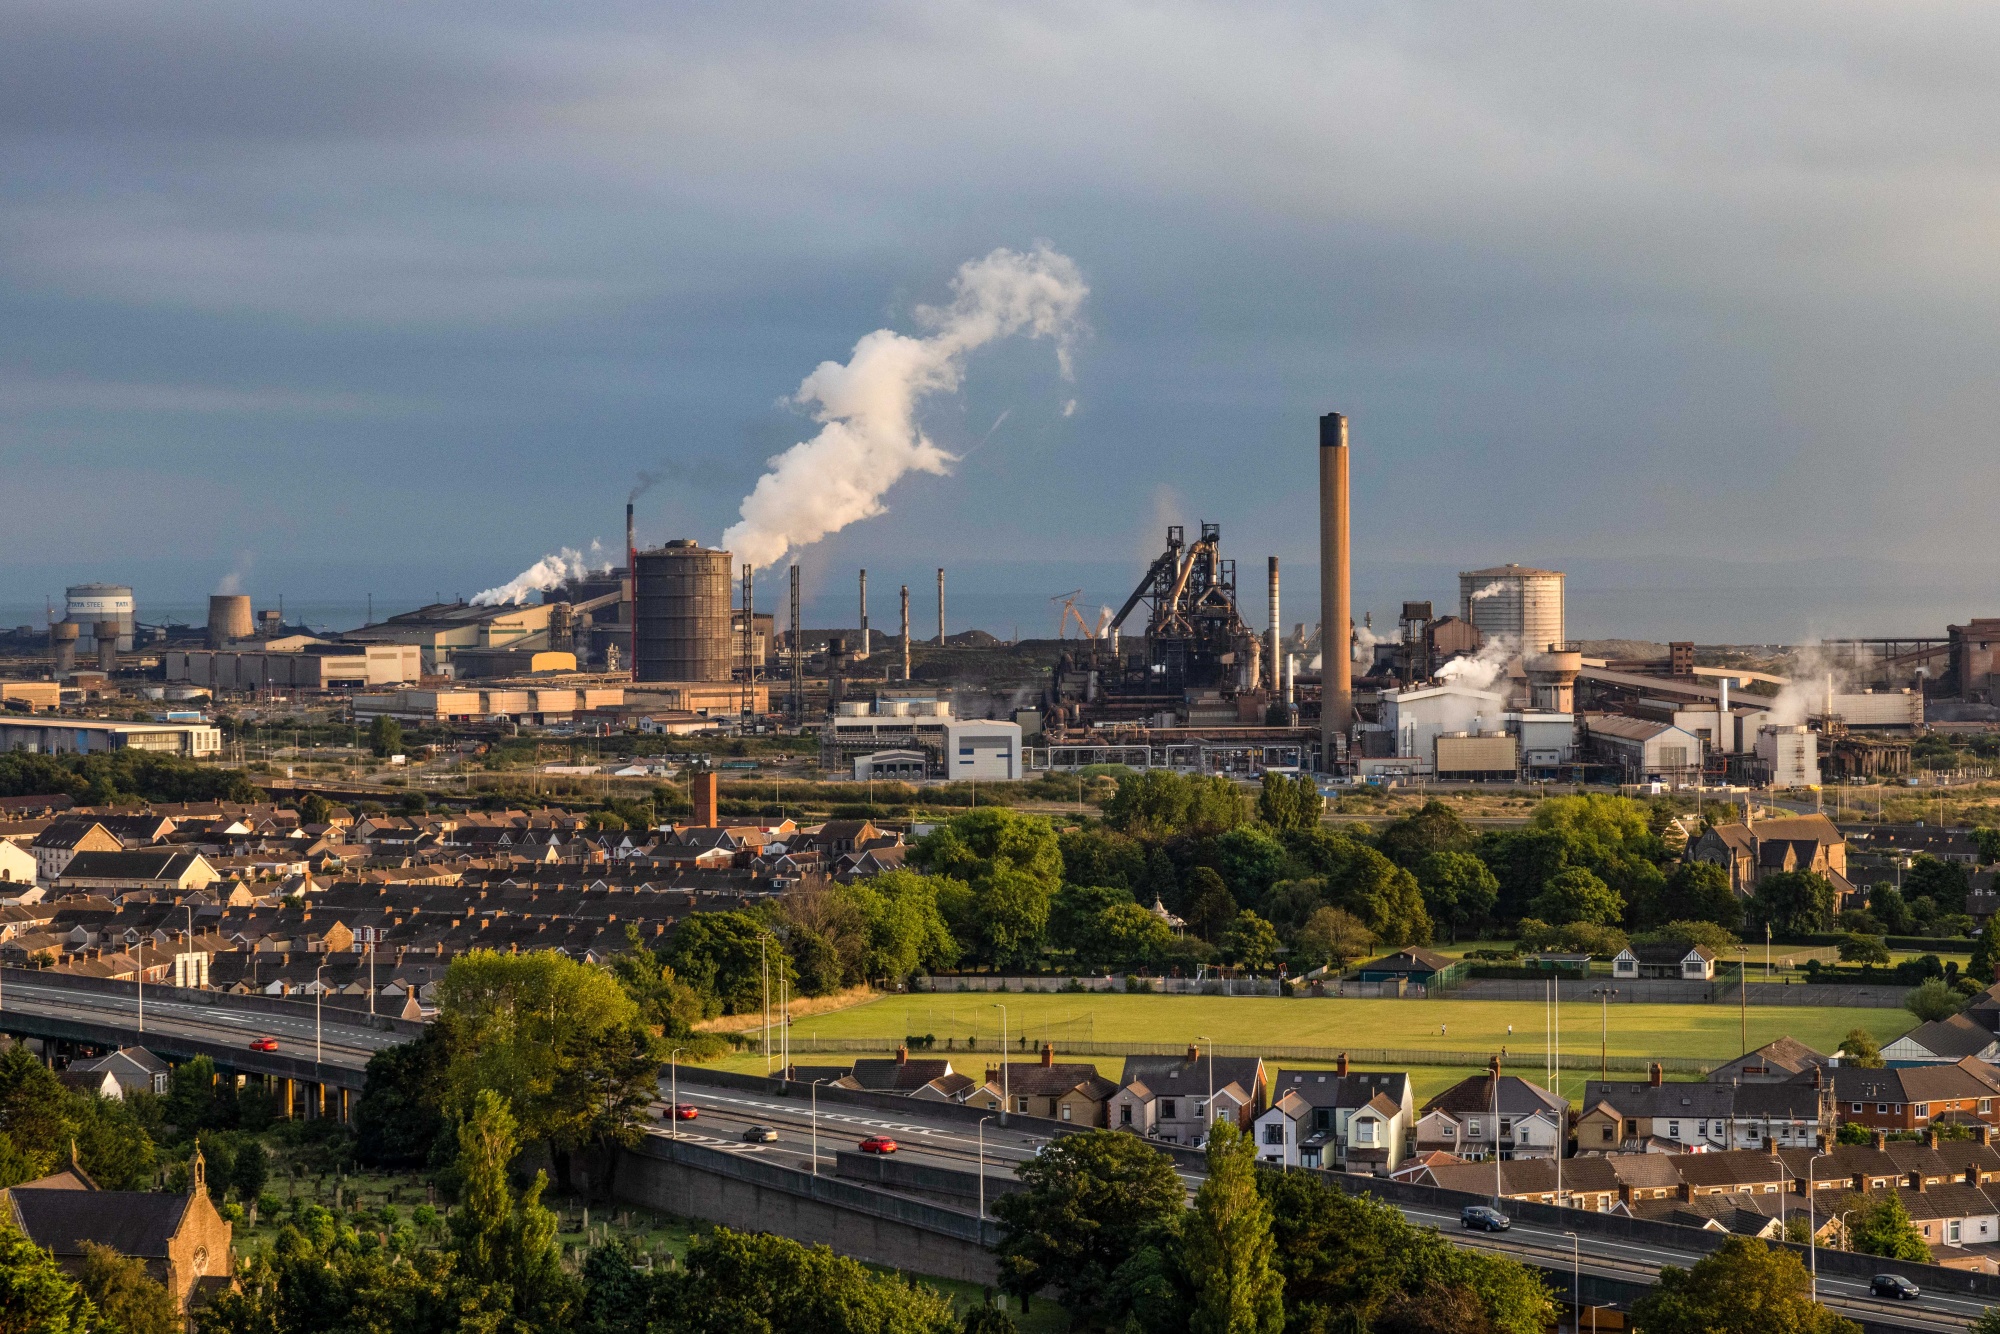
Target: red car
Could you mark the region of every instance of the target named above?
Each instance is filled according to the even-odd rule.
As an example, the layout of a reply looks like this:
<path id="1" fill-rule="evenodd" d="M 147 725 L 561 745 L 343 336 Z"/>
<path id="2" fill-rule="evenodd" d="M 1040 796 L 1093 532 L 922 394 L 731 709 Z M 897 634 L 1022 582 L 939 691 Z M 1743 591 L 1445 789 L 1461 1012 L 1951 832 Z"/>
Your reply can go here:
<path id="1" fill-rule="evenodd" d="M 279 1050 L 279 1044 L 274 1038 L 267 1036 L 255 1038 L 249 1045 L 249 1049 L 260 1052 L 275 1052 Z"/>
<path id="2" fill-rule="evenodd" d="M 892 1138 L 885 1136 L 872 1136 L 859 1141 L 859 1150 L 865 1153 L 892 1154 L 898 1151 L 898 1145 Z"/>
<path id="3" fill-rule="evenodd" d="M 697 1118 L 699 1114 L 698 1108 L 692 1104 L 674 1104 L 671 1109 L 673 1118 L 679 1120 L 692 1120 Z"/>

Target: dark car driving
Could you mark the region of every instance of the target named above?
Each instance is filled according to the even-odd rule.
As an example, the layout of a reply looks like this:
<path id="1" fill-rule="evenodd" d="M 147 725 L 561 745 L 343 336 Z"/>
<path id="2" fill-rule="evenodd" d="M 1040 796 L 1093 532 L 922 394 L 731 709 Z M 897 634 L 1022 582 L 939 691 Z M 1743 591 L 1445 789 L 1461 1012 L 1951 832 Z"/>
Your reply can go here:
<path id="1" fill-rule="evenodd" d="M 1503 1214 L 1489 1206 L 1467 1206 L 1462 1210 L 1461 1221 L 1463 1228 L 1488 1231 L 1505 1231 L 1511 1227 L 1511 1221 Z"/>
<path id="2" fill-rule="evenodd" d="M 1891 1274 L 1877 1274 L 1871 1279 L 1870 1290 L 1872 1296 L 1901 1300 L 1916 1300 L 1921 1294 L 1921 1289 L 1917 1285 L 1899 1275 Z"/>

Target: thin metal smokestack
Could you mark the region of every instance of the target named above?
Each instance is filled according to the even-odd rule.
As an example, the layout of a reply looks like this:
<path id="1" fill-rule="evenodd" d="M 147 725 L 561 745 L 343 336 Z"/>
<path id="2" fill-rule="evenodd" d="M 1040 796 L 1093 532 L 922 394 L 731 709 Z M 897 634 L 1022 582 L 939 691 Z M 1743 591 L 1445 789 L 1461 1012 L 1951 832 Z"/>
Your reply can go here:
<path id="1" fill-rule="evenodd" d="M 909 588 L 904 584 L 901 588 L 901 626 L 902 680 L 908 682 L 911 678 L 911 633 Z"/>
<path id="2" fill-rule="evenodd" d="M 865 660 L 870 656 L 871 642 L 868 615 L 867 590 L 867 571 L 863 567 L 859 572 L 859 607 L 860 629 L 858 650 L 852 655 L 855 661 Z"/>
<path id="3" fill-rule="evenodd" d="M 630 630 L 628 648 L 631 668 L 636 682 L 637 669 L 636 547 L 634 533 L 634 504 L 629 500 L 626 506 L 627 561 L 625 586 L 630 620 Z"/>
<path id="4" fill-rule="evenodd" d="M 796 720 L 803 714 L 803 658 L 800 595 L 800 568 L 796 562 L 790 566 L 789 583 L 790 605 L 790 714 Z"/>
<path id="5" fill-rule="evenodd" d="M 1269 618 L 1268 641 L 1269 685 L 1272 693 L 1276 694 L 1280 686 L 1281 669 L 1280 660 L 1280 568 L 1278 556 L 1270 556 L 1268 560 L 1268 605 Z"/>
<path id="6" fill-rule="evenodd" d="M 743 634 L 742 646 L 743 678 L 740 707 L 742 717 L 746 722 L 754 712 L 756 668 L 754 649 L 755 630 L 753 564 L 745 561 L 741 567 Z"/>
<path id="7" fill-rule="evenodd" d="M 1327 413 L 1320 418 L 1321 623 L 1322 669 L 1321 739 L 1323 769 L 1332 772 L 1339 752 L 1337 738 L 1345 737 L 1352 720 L 1349 471 L 1348 423 L 1341 413 Z"/>
<path id="8" fill-rule="evenodd" d="M 937 575 L 938 644 L 940 648 L 945 647 L 946 641 L 945 618 L 945 570 L 939 567 Z"/>

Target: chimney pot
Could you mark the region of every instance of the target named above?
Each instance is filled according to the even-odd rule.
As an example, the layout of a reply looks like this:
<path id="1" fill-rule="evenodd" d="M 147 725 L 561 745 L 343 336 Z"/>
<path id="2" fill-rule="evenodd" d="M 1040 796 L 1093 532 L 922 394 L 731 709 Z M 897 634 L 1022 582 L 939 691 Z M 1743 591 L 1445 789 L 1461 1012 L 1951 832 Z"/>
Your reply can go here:
<path id="1" fill-rule="evenodd" d="M 1683 1201 L 1691 1201 L 1694 1197 L 1694 1191 L 1692 1185 L 1684 1181 L 1677 1186 L 1677 1197 Z"/>
<path id="2" fill-rule="evenodd" d="M 898 1065 L 907 1065 L 909 1058 L 909 1051 L 906 1044 L 900 1044 L 897 1049 L 896 1057 Z"/>
<path id="3" fill-rule="evenodd" d="M 1923 1135 L 1923 1143 L 1927 1148 L 1936 1149 L 1938 1142 L 1938 1135 L 1934 1126 L 1925 1128 Z"/>
<path id="4" fill-rule="evenodd" d="M 1877 1129 L 1871 1132 L 1872 1147 L 1877 1151 L 1884 1151 L 1886 1144 L 1886 1131 Z"/>
<path id="5" fill-rule="evenodd" d="M 1661 1087 L 1663 1083 L 1663 1067 L 1661 1063 L 1655 1062 L 1649 1066 L 1649 1082 L 1652 1087 Z"/>
<path id="6" fill-rule="evenodd" d="M 1052 1043 L 1044 1042 L 1041 1051 L 1041 1065 L 1045 1068 L 1052 1067 L 1054 1053 Z"/>
<path id="7" fill-rule="evenodd" d="M 1200 1052 L 1197 1044 L 1191 1043 L 1187 1050 L 1187 1060 L 1191 1063 L 1199 1059 Z"/>
<path id="8" fill-rule="evenodd" d="M 1337 1064 L 1337 1074 L 1342 1077 L 1346 1077 L 1349 1073 L 1349 1058 L 1347 1052 L 1340 1052 Z"/>

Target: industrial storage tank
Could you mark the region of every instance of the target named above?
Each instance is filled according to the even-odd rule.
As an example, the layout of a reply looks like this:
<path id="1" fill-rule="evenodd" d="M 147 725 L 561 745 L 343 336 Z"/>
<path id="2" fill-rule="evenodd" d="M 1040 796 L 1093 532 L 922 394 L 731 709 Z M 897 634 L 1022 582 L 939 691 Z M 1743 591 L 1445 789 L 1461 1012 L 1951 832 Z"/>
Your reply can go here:
<path id="1" fill-rule="evenodd" d="M 634 680 L 641 681 L 730 682 L 737 653 L 731 630 L 732 592 L 730 552 L 702 548 L 691 540 L 679 540 L 636 554 L 636 631 Z"/>
<path id="2" fill-rule="evenodd" d="M 248 595 L 218 594 L 210 596 L 207 623 L 208 645 L 211 649 L 220 649 L 230 642 L 250 639 L 255 632 L 251 599 Z"/>
<path id="3" fill-rule="evenodd" d="M 1519 650 L 1533 654 L 1566 642 L 1564 604 L 1565 575 L 1561 572 L 1510 565 L 1460 573 L 1460 615 L 1489 639 L 1499 636 L 1511 637 Z"/>
<path id="4" fill-rule="evenodd" d="M 53 660 L 53 675 L 59 680 L 75 669 L 80 628 L 75 622 L 59 621 L 50 625 L 50 637 Z"/>
<path id="5" fill-rule="evenodd" d="M 130 586 L 93 583 L 66 588 L 66 610 L 64 619 L 78 624 L 82 629 L 77 651 L 86 655 L 96 654 L 95 627 L 100 622 L 116 622 L 118 629 L 117 652 L 130 652 L 133 648 L 135 628 L 135 607 L 133 590 Z"/>

